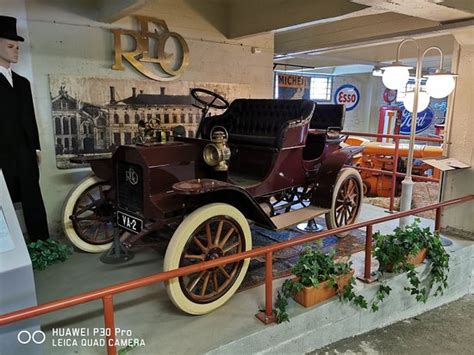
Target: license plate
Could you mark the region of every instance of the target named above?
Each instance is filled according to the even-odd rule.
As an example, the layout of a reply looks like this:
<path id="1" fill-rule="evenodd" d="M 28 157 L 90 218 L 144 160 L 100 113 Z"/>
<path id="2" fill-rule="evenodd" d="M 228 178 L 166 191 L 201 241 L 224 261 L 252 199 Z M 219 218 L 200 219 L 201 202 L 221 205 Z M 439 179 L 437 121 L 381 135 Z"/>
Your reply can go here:
<path id="1" fill-rule="evenodd" d="M 117 220 L 118 226 L 127 230 L 134 233 L 138 233 L 142 231 L 143 226 L 143 222 L 141 219 L 120 211 L 118 211 L 117 214 Z"/>

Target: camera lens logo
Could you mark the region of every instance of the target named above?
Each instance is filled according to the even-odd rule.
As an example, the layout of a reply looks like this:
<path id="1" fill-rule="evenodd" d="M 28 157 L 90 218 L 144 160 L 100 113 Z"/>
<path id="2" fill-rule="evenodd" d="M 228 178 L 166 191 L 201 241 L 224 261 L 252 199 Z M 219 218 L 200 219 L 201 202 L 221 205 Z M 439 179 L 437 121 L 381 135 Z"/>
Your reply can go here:
<path id="1" fill-rule="evenodd" d="M 46 338 L 46 336 L 44 332 L 40 330 L 35 331 L 32 333 L 26 330 L 23 330 L 18 333 L 17 338 L 18 342 L 21 344 L 27 344 L 31 342 L 31 341 L 36 344 L 41 344 L 45 342 Z"/>

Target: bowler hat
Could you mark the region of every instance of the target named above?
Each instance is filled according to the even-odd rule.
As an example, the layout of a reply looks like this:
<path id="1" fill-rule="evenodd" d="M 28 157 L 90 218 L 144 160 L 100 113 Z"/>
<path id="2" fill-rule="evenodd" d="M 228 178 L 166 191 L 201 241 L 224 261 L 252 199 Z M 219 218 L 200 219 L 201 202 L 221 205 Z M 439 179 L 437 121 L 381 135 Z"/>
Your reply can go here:
<path id="1" fill-rule="evenodd" d="M 4 38 L 9 39 L 15 41 L 24 41 L 24 38 L 23 38 L 17 34 L 16 23 L 16 18 L 7 16 L 0 16 L 0 38 Z"/>

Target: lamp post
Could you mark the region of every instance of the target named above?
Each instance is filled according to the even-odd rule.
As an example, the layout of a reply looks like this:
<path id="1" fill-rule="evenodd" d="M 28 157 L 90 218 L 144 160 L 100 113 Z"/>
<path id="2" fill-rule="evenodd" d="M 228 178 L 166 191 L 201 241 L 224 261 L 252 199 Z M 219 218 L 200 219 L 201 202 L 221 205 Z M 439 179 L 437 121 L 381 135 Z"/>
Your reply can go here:
<path id="1" fill-rule="evenodd" d="M 399 89 L 407 84 L 409 77 L 409 71 L 412 67 L 404 65 L 400 62 L 400 52 L 403 45 L 409 42 L 413 42 L 416 46 L 417 50 L 417 57 L 415 73 L 415 86 L 413 94 L 413 102 L 411 105 L 411 96 L 404 101 L 406 110 L 411 110 L 412 114 L 406 175 L 402 183 L 402 190 L 400 202 L 400 211 L 405 211 L 411 209 L 413 190 L 412 170 L 414 147 L 417 123 L 417 114 L 425 109 L 429 103 L 429 95 L 436 98 L 442 98 L 449 95 L 454 90 L 454 74 L 443 71 L 443 62 L 444 58 L 442 50 L 438 47 L 434 46 L 428 48 L 421 52 L 421 48 L 416 40 L 412 38 L 408 38 L 399 43 L 397 50 L 397 54 L 396 61 L 390 65 L 382 68 L 384 72 L 382 77 L 384 85 L 390 89 Z M 428 79 L 427 84 L 427 93 L 421 93 L 424 103 L 423 108 L 419 110 L 420 88 L 421 83 L 422 65 L 425 55 L 432 50 L 438 51 L 440 55 L 440 66 L 434 75 L 427 75 Z M 404 228 L 409 222 L 409 217 L 404 217 L 400 219 L 400 228 Z"/>

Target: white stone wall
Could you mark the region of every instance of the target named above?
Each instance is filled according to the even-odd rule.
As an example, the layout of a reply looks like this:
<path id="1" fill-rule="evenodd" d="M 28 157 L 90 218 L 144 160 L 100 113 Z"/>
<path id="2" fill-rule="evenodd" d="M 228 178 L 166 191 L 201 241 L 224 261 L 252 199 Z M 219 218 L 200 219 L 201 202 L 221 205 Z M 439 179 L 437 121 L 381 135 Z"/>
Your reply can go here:
<path id="1" fill-rule="evenodd" d="M 345 84 L 352 84 L 359 90 L 360 96 L 360 100 L 357 106 L 352 111 L 347 111 L 344 126 L 344 130 L 358 132 L 367 132 L 369 128 L 369 122 L 371 95 L 370 86 L 369 86 L 371 74 L 363 73 L 365 74 L 356 74 L 335 76 L 333 80 L 333 84 L 331 98 L 333 101 L 334 94 L 339 87 Z"/>
<path id="2" fill-rule="evenodd" d="M 453 72 L 460 74 L 456 81 L 455 95 L 448 101 L 448 108 L 451 112 L 447 119 L 448 130 L 447 134 L 448 142 L 446 149 L 446 155 L 472 166 L 468 169 L 458 170 L 445 173 L 442 189 L 442 199 L 447 200 L 467 195 L 474 194 L 474 142 L 473 138 L 474 130 L 474 88 L 473 84 L 474 76 L 474 26 L 458 30 L 454 34 L 459 46 L 455 51 L 453 57 Z M 459 230 L 467 236 L 474 238 L 474 201 L 463 205 L 444 209 L 442 217 L 442 224 L 443 228 Z"/>
<path id="3" fill-rule="evenodd" d="M 125 63 L 126 71 L 111 70 L 113 59 L 113 46 L 111 28 L 136 29 L 131 18 L 127 17 L 113 24 L 102 23 L 93 20 L 97 11 L 92 4 L 87 8 L 84 2 L 78 2 L 46 0 L 42 1 L 28 0 L 18 1 L 0 0 L 2 14 L 14 16 L 20 19 L 19 30 L 26 40 L 22 47 L 21 62 L 13 69 L 32 80 L 34 98 L 43 154 L 43 162 L 41 166 L 41 184 L 51 230 L 54 236 L 60 234 L 59 225 L 63 203 L 70 189 L 81 179 L 90 173 L 90 169 L 60 170 L 56 169 L 48 74 L 55 74 L 118 78 L 147 79 Z M 159 18 L 165 20 L 170 30 L 177 32 L 184 37 L 190 49 L 190 63 L 187 70 L 179 80 L 190 81 L 249 84 L 251 97 L 258 98 L 272 98 L 272 74 L 273 34 L 266 34 L 241 40 L 229 41 L 185 0 L 165 0 L 151 3 L 149 7 L 141 10 L 140 14 Z M 261 52 L 253 55 L 251 47 L 258 47 Z"/>

